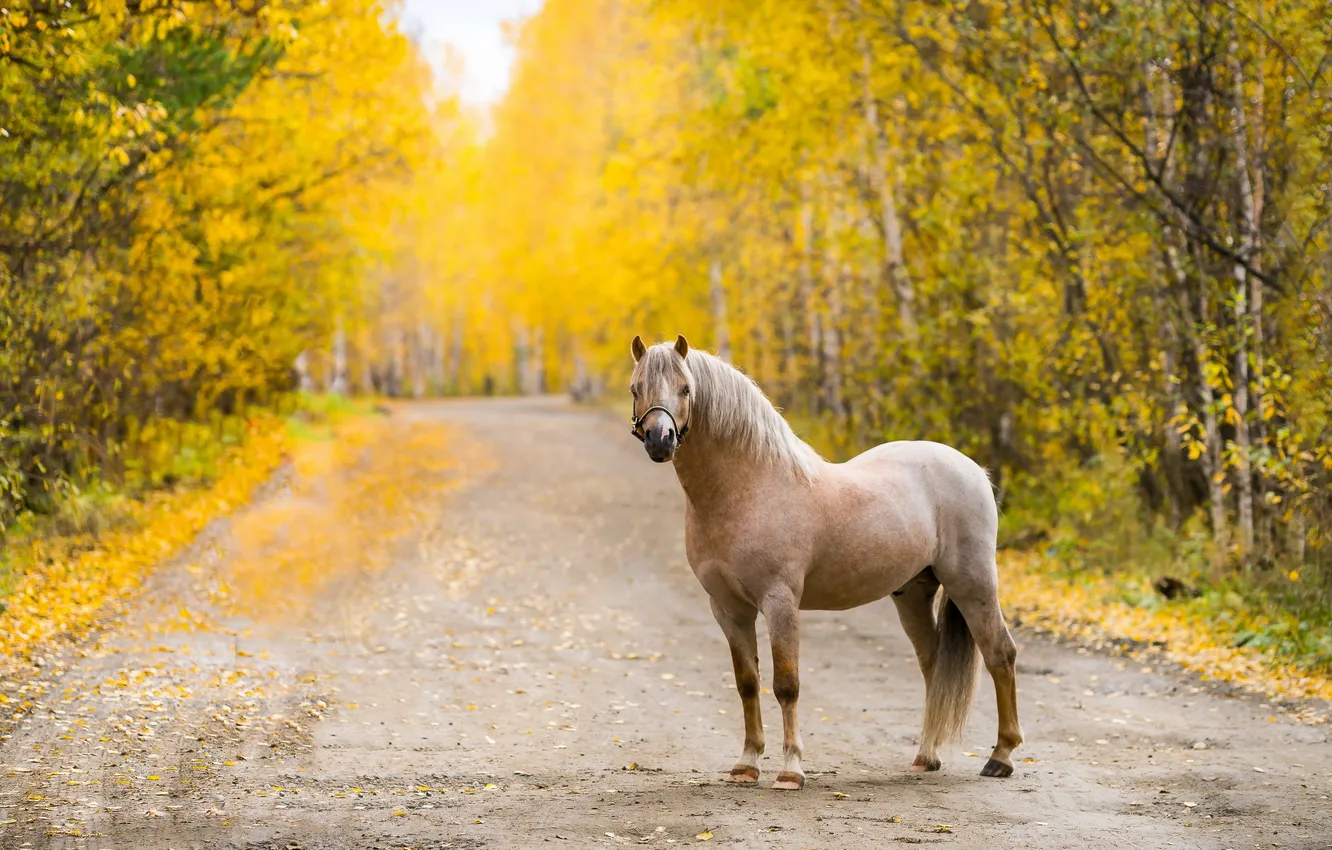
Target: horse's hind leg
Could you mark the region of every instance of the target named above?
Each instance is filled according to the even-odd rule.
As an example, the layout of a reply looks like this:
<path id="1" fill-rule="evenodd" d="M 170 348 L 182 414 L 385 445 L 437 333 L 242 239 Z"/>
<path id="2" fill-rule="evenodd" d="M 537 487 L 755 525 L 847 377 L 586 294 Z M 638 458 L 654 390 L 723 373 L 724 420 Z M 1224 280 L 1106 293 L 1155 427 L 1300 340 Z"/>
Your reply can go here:
<path id="1" fill-rule="evenodd" d="M 1014 769 L 1010 753 L 1022 743 L 1022 734 L 1018 717 L 1016 681 L 1016 645 L 1006 625 L 997 595 L 997 580 L 976 582 L 964 581 L 956 589 L 946 581 L 945 590 L 957 605 L 980 651 L 986 667 L 994 681 L 998 714 L 998 738 L 991 757 L 980 773 L 984 776 L 1003 777 L 1011 775 Z M 989 576 L 996 576 L 992 560 L 987 571 Z"/>
<path id="2" fill-rule="evenodd" d="M 900 621 L 915 651 L 928 693 L 938 645 L 937 629 L 934 604 L 939 583 L 931 568 L 927 568 L 892 595 Z M 923 727 L 919 752 L 912 764 L 912 770 L 916 772 L 939 770 L 940 762 L 937 752 L 939 743 L 929 732 L 936 726 L 927 719 Z M 930 703 L 927 696 L 927 710 Z"/>
<path id="3" fill-rule="evenodd" d="M 759 758 L 763 753 L 765 745 L 759 698 L 760 683 L 755 625 L 757 611 L 752 609 L 737 616 L 723 609 L 713 599 L 712 611 L 730 646 L 737 690 L 742 702 L 745 726 L 744 748 L 740 759 L 730 771 L 729 780 L 738 783 L 756 783 L 759 777 Z"/>

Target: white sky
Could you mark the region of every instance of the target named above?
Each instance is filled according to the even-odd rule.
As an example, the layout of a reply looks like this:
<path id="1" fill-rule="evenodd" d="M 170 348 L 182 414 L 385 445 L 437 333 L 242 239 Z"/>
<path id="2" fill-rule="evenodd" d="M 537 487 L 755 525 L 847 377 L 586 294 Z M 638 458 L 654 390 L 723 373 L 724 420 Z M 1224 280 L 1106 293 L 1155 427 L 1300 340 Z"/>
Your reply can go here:
<path id="1" fill-rule="evenodd" d="M 401 24 L 404 32 L 417 37 L 439 73 L 444 73 L 445 44 L 451 46 L 463 59 L 465 67 L 460 93 L 465 103 L 481 106 L 490 105 L 501 99 L 507 87 L 513 54 L 501 29 L 502 22 L 516 20 L 535 14 L 542 0 L 404 0 Z"/>

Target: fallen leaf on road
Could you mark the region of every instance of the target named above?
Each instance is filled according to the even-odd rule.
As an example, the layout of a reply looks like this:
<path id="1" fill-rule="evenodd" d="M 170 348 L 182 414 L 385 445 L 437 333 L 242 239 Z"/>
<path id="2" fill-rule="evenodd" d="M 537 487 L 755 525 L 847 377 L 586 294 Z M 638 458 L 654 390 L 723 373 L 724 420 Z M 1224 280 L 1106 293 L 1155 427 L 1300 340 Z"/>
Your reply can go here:
<path id="1" fill-rule="evenodd" d="M 696 839 L 703 841 L 707 841 L 713 839 L 713 834 L 709 829 L 696 835 Z"/>
<path id="2" fill-rule="evenodd" d="M 952 829 L 951 825 L 943 824 L 937 824 L 933 831 L 936 833 L 951 833 Z"/>

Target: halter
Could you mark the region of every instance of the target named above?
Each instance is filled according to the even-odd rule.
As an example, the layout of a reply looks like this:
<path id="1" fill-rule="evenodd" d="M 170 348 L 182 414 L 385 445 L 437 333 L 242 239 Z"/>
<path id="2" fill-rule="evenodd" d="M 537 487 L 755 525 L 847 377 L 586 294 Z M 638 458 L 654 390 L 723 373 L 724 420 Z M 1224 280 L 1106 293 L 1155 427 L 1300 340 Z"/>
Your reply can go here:
<path id="1" fill-rule="evenodd" d="M 677 446 L 683 444 L 685 436 L 689 429 L 688 423 L 682 427 L 678 425 L 672 412 L 664 406 L 656 405 L 650 407 L 640 416 L 631 415 L 632 433 L 640 442 L 645 442 L 645 435 L 642 429 L 643 421 L 654 411 L 661 411 L 669 417 L 677 434 Z"/>

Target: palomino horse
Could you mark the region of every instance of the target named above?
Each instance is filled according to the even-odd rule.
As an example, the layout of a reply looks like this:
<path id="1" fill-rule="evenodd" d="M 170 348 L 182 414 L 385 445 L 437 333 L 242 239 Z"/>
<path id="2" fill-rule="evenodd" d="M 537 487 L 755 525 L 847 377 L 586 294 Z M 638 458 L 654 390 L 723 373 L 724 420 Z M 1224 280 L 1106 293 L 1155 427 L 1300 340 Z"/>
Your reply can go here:
<path id="1" fill-rule="evenodd" d="M 998 739 L 982 776 L 1008 776 L 1014 771 L 1010 753 L 1021 743 L 1015 680 L 1016 649 L 998 602 L 996 562 L 997 507 L 986 471 L 954 449 L 933 442 L 895 442 L 881 445 L 843 464 L 826 463 L 796 435 L 752 380 L 713 355 L 692 349 L 681 335 L 675 343 L 646 347 L 639 336 L 633 340 L 634 432 L 654 462 L 672 461 L 686 497 L 686 551 L 692 570 L 711 598 L 712 612 L 729 642 L 745 723 L 744 750 L 729 779 L 743 783 L 757 783 L 765 736 L 760 716 L 756 618 L 762 612 L 770 631 L 775 694 L 784 716 L 783 765 L 772 787 L 789 791 L 803 788 L 802 745 L 797 723 L 799 610 L 846 610 L 892 595 L 927 684 L 921 747 L 911 769 L 926 772 L 939 769 L 938 747 L 959 738 L 970 710 L 976 678 L 976 646 L 995 683 L 999 720 Z"/>

